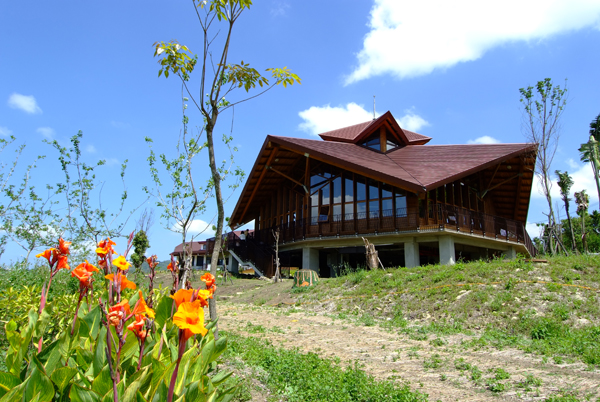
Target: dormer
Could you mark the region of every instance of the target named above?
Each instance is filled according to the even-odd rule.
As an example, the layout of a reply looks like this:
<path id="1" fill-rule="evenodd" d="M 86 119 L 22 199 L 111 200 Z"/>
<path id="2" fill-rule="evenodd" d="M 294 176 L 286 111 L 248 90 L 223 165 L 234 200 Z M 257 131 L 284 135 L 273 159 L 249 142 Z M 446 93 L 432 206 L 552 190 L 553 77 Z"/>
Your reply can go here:
<path id="1" fill-rule="evenodd" d="M 389 111 L 378 118 L 371 121 L 335 130 L 320 134 L 321 138 L 326 141 L 345 142 L 360 145 L 378 152 L 386 153 L 408 145 L 421 145 L 425 144 L 431 140 L 431 138 L 401 128 Z"/>

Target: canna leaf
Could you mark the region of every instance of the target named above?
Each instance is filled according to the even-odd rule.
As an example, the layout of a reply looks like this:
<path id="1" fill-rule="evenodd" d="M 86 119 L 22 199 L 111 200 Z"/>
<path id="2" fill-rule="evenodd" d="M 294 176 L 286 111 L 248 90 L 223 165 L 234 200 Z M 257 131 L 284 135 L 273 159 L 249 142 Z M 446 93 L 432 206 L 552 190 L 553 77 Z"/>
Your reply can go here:
<path id="1" fill-rule="evenodd" d="M 73 377 L 77 374 L 77 370 L 73 368 L 69 367 L 61 367 L 54 371 L 50 377 L 52 381 L 57 386 L 59 393 L 63 394 L 62 393 L 65 388 L 69 383 Z"/>

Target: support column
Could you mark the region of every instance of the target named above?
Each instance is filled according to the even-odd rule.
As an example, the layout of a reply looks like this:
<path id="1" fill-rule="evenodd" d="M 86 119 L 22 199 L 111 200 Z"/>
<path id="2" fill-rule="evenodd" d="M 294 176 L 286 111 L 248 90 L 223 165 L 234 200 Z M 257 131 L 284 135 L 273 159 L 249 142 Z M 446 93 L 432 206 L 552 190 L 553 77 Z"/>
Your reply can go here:
<path id="1" fill-rule="evenodd" d="M 302 250 L 302 269 L 310 269 L 318 273 L 319 271 L 319 251 L 316 249 L 308 247 L 304 247 Z"/>
<path id="2" fill-rule="evenodd" d="M 451 265 L 455 264 L 455 252 L 454 241 L 453 237 L 449 236 L 440 236 L 439 241 L 439 245 L 440 265 Z"/>
<path id="3" fill-rule="evenodd" d="M 404 247 L 405 267 L 407 268 L 411 268 L 420 266 L 419 246 L 413 237 L 410 240 L 404 243 Z"/>
<path id="4" fill-rule="evenodd" d="M 508 250 L 504 251 L 503 253 L 505 258 L 511 260 L 516 259 L 517 255 L 516 249 L 513 246 L 509 246 Z"/>

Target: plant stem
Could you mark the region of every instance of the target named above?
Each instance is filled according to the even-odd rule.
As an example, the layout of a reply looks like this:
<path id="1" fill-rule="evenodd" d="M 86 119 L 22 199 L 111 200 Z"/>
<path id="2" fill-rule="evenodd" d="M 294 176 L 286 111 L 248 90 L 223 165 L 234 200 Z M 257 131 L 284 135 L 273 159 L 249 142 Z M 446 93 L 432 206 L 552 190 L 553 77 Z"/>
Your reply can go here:
<path id="1" fill-rule="evenodd" d="M 170 383 L 168 393 L 167 402 L 172 402 L 173 398 L 174 389 L 177 377 L 179 367 L 182 356 L 185 349 L 185 345 L 187 341 L 184 339 L 184 335 L 185 331 L 180 329 L 179 332 L 179 345 L 178 356 L 176 364 Z"/>

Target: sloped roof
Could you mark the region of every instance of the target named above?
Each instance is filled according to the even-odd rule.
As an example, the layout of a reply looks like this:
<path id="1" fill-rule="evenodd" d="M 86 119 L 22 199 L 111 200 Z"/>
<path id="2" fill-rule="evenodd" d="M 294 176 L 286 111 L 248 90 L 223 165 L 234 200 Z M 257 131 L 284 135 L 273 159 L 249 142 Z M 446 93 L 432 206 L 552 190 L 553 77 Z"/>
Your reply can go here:
<path id="1" fill-rule="evenodd" d="M 421 145 L 429 142 L 432 138 L 410 131 L 401 128 L 389 111 L 376 119 L 319 134 L 322 139 L 326 141 L 331 141 L 351 143 L 355 144 L 374 133 L 378 128 L 387 123 L 391 130 L 395 132 L 407 145 Z"/>
<path id="2" fill-rule="evenodd" d="M 185 244 L 189 246 L 191 245 L 191 253 L 195 255 L 198 254 L 205 254 L 206 252 L 206 247 L 203 248 L 205 249 L 201 249 L 202 245 L 206 244 L 206 241 L 195 241 L 193 242 L 186 242 Z M 171 255 L 177 256 L 183 253 L 183 247 L 184 243 L 180 243 L 182 244 L 177 245 Z"/>
<path id="3" fill-rule="evenodd" d="M 267 140 L 289 149 L 302 153 L 307 153 L 311 156 L 345 168 L 349 170 L 377 178 L 382 181 L 415 191 L 427 191 L 465 176 L 520 153 L 532 150 L 532 144 L 509 144 L 433 145 L 424 146 L 416 145 L 409 145 L 384 154 L 353 144 L 347 143 L 269 136 Z"/>

